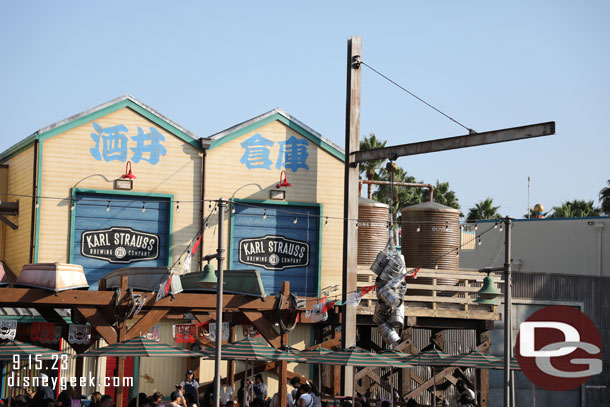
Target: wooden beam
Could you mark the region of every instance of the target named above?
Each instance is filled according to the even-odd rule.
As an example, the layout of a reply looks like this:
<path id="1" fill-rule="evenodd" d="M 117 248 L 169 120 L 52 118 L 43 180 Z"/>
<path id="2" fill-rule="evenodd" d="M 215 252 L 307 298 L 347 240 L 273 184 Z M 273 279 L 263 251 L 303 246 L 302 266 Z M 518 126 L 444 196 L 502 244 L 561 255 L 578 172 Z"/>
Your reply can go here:
<path id="1" fill-rule="evenodd" d="M 81 314 L 92 325 L 108 344 L 115 344 L 118 338 L 118 334 L 114 327 L 110 324 L 98 308 L 94 308 L 82 307 L 78 307 L 74 309 Z"/>
<path id="2" fill-rule="evenodd" d="M 142 335 L 142 333 L 146 334 L 145 333 L 154 326 L 154 324 L 161 320 L 169 311 L 168 309 L 154 309 L 146 312 L 144 316 L 135 323 L 126 333 L 126 340 L 132 339 Z"/>
<path id="3" fill-rule="evenodd" d="M 264 316 L 262 312 L 258 311 L 242 311 L 242 313 L 254 326 L 262 335 L 273 347 L 278 348 L 281 346 L 281 339 L 279 333 L 275 329 L 273 324 Z"/>
<path id="4" fill-rule="evenodd" d="M 122 275 L 120 282 L 120 292 L 121 294 L 119 299 L 118 304 L 123 304 L 127 297 L 128 291 L 128 276 Z M 125 358 L 119 357 L 117 359 L 117 377 L 122 381 L 124 377 Z M 123 403 L 123 394 L 124 388 L 120 386 L 116 388 L 116 392 L 115 403 L 117 407 L 126 407 L 125 403 Z M 117 341 L 120 342 L 124 341 L 126 338 L 126 324 L 122 323 L 119 327 L 118 332 L 118 336 Z"/>
<path id="5" fill-rule="evenodd" d="M 399 157 L 404 156 L 423 154 L 434 152 L 451 150 L 484 145 L 518 140 L 551 135 L 555 133 L 555 122 L 544 122 L 546 123 L 535 124 L 460 136 L 406 144 L 364 151 L 351 152 L 352 156 L 350 161 L 355 164 L 371 160 L 384 159 L 394 160 Z M 347 156 L 348 152 L 346 150 L 346 162 L 348 162 Z"/>
<path id="6" fill-rule="evenodd" d="M 344 300 L 357 289 L 357 258 L 358 238 L 356 226 L 356 222 L 350 220 L 358 218 L 359 192 L 358 194 L 359 176 L 358 164 L 351 162 L 351 153 L 359 150 L 361 85 L 361 75 L 360 62 L 362 54 L 362 37 L 354 36 L 348 40 L 347 64 L 346 126 L 345 135 L 344 197 L 344 218 L 349 219 L 343 222 L 343 253 L 342 276 L 342 296 Z M 342 332 L 342 347 L 347 348 L 356 345 L 356 306 L 350 305 L 343 307 Z M 353 394 L 353 367 L 346 366 L 342 375 L 344 380 L 343 387 L 343 394 Z"/>
<path id="7" fill-rule="evenodd" d="M 0 306 L 14 307 L 18 303 L 20 307 L 28 307 L 47 306 L 55 308 L 70 308 L 74 306 L 90 307 L 109 306 L 114 306 L 114 291 L 89 291 L 67 290 L 56 294 L 47 290 L 31 288 L 15 288 L 1 287 L 0 292 Z M 155 297 L 150 295 L 142 310 L 155 309 L 174 309 L 212 311 L 216 309 L 216 294 L 200 293 L 180 293 L 175 295 L 173 299 L 169 296 L 155 303 Z M 260 298 L 244 295 L 237 295 L 225 294 L 223 298 L 223 310 L 227 312 L 245 310 L 267 311 L 275 309 L 276 300 L 274 296 Z M 307 301 L 310 309 L 316 301 Z M 134 292 L 134 294 L 147 294 L 144 292 Z"/>

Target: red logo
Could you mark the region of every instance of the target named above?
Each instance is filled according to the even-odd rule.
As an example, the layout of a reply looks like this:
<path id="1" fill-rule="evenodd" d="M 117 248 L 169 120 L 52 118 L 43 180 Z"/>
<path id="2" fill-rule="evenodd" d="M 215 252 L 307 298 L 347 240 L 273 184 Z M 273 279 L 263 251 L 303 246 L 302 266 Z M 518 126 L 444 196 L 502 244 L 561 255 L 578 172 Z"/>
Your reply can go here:
<path id="1" fill-rule="evenodd" d="M 601 373 L 602 369 L 601 350 L 601 339 L 599 331 L 591 319 L 574 307 L 564 306 L 548 306 L 532 314 L 525 322 L 521 324 L 516 343 L 516 352 L 520 367 L 529 380 L 545 389 L 555 391 L 563 391 L 575 388 L 586 382 L 591 376 Z"/>

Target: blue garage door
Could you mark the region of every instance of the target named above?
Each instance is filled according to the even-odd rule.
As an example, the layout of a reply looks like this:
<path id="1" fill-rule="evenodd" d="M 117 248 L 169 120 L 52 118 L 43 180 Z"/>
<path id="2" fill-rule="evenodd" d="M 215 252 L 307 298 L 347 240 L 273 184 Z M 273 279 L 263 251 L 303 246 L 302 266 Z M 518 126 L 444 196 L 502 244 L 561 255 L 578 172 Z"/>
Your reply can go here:
<path id="1" fill-rule="evenodd" d="M 97 289 L 99 279 L 114 269 L 128 267 L 162 267 L 168 265 L 169 229 L 169 212 L 170 202 L 169 198 L 87 193 L 77 193 L 75 197 L 74 222 L 74 230 L 72 263 L 82 265 L 91 289 Z"/>
<path id="2" fill-rule="evenodd" d="M 237 203 L 232 217 L 231 256 L 231 270 L 255 269 L 259 271 L 266 294 L 280 293 L 282 281 L 290 281 L 290 291 L 302 296 L 318 296 L 319 246 L 320 231 L 319 226 L 319 207 L 305 206 L 293 206 L 258 204 L 241 204 Z"/>

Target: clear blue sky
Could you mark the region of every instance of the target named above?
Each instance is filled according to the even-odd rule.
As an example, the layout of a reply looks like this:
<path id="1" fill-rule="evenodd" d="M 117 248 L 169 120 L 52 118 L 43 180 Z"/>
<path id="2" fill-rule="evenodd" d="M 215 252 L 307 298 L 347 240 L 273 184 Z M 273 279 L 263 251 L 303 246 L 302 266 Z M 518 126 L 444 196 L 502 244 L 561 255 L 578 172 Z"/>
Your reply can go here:
<path id="1" fill-rule="evenodd" d="M 522 216 L 527 208 L 527 176 L 532 176 L 531 203 L 542 202 L 547 209 L 571 199 L 595 200 L 610 177 L 608 116 L 610 112 L 610 1 L 520 1 L 505 2 L 475 1 L 398 2 L 332 1 L 283 2 L 119 1 L 2 1 L 0 5 L 0 148 L 0 152 L 44 126 L 129 92 L 202 138 L 279 106 L 339 145 L 344 143 L 347 38 L 355 34 L 363 37 L 363 60 L 473 129 L 483 131 L 554 120 L 557 124 L 557 136 L 399 159 L 399 165 L 424 182 L 447 181 L 456 192 L 464 212 L 476 202 L 491 196 L 503 215 Z M 362 83 L 361 134 L 375 133 L 390 145 L 465 134 L 464 130 L 364 68 Z"/>

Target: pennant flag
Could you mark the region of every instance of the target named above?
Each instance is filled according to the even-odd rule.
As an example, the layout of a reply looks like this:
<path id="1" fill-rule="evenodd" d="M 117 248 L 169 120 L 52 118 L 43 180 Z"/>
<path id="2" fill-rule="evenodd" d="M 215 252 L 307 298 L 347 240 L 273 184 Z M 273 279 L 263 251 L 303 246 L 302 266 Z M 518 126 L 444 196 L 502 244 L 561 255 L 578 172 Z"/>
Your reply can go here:
<path id="1" fill-rule="evenodd" d="M 374 284 L 373 286 L 361 287 L 360 290 L 361 294 L 362 292 L 362 296 L 363 296 L 374 290 L 375 290 L 376 286 Z"/>
<path id="2" fill-rule="evenodd" d="M 18 322 L 17 320 L 0 320 L 0 339 L 5 340 L 11 340 L 11 341 L 15 339 Z"/>
<path id="3" fill-rule="evenodd" d="M 196 253 L 200 244 L 202 235 L 200 235 L 193 247 L 191 253 L 191 254 L 193 257 Z"/>
<path id="4" fill-rule="evenodd" d="M 418 272 L 420 271 L 421 267 L 417 267 L 416 269 L 411 270 L 407 272 L 406 277 L 407 278 L 416 278 Z"/>
<path id="5" fill-rule="evenodd" d="M 344 305 L 355 305 L 357 306 L 360 302 L 362 298 L 362 292 L 358 292 L 350 294 L 344 303 Z"/>

